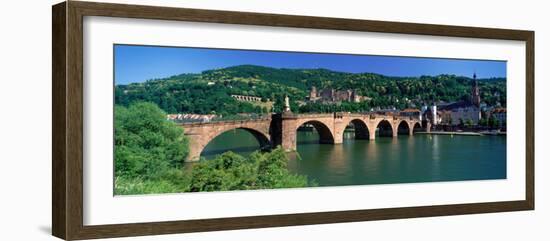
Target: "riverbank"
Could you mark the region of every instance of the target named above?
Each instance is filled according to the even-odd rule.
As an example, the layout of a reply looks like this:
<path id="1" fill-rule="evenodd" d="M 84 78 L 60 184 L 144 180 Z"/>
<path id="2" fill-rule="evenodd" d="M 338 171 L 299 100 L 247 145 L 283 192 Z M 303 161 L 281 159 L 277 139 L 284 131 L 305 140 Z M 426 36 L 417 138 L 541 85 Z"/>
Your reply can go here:
<path id="1" fill-rule="evenodd" d="M 440 135 L 456 135 L 471 136 L 475 136 L 494 135 L 506 135 L 506 132 L 493 132 L 489 131 L 479 132 L 457 132 L 439 131 L 433 131 L 429 132 L 415 132 L 415 134 L 421 134 Z"/>

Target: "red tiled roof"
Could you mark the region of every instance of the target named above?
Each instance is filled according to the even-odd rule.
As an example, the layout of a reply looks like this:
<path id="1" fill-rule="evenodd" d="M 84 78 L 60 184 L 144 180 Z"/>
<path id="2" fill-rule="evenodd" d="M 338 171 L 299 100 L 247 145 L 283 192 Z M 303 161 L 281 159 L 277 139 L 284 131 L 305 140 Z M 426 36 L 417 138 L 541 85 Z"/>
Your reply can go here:
<path id="1" fill-rule="evenodd" d="M 416 112 L 421 112 L 419 111 L 421 110 L 412 108 L 408 108 L 401 111 L 402 112 L 409 112 L 407 113 Z"/>

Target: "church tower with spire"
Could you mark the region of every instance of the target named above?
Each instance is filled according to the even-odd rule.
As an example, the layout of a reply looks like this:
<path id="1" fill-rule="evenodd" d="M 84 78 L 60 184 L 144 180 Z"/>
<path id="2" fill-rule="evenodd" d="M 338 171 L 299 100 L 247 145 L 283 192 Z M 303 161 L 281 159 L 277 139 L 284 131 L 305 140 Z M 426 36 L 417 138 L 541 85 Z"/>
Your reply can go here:
<path id="1" fill-rule="evenodd" d="M 478 85 L 476 73 L 474 73 L 473 78 L 471 92 L 471 100 L 472 104 L 479 108 L 480 106 L 481 99 L 480 97 L 480 93 Z"/>

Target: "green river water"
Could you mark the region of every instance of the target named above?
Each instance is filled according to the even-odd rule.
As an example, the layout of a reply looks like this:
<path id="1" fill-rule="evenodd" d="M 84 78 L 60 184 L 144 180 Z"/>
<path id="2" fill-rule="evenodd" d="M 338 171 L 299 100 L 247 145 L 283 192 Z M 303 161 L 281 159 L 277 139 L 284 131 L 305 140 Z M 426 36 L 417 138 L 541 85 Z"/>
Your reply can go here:
<path id="1" fill-rule="evenodd" d="M 388 137 L 378 137 L 374 140 L 354 140 L 354 132 L 345 132 L 344 144 L 318 144 L 318 134 L 314 131 L 298 131 L 297 152 L 288 154 L 290 159 L 288 167 L 291 172 L 306 175 L 321 186 L 404 183 L 417 182 L 471 180 L 498 179 L 506 178 L 506 136 L 485 136 L 435 135 L 417 134 L 413 136 L 401 135 L 396 138 Z M 245 155 L 259 149 L 259 145 L 255 138 L 245 130 L 236 129 L 222 134 L 210 142 L 201 155 L 208 159 L 228 150 Z"/>

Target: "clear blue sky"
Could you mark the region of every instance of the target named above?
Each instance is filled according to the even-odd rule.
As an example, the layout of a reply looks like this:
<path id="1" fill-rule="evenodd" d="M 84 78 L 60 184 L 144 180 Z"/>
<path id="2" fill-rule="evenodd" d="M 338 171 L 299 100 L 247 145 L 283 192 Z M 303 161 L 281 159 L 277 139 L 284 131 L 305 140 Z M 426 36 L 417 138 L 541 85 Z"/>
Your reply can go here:
<path id="1" fill-rule="evenodd" d="M 474 70 L 479 78 L 500 77 L 506 77 L 506 61 L 448 59 L 359 55 L 314 53 L 238 50 L 146 46 L 114 45 L 115 63 L 115 84 L 124 84 L 143 81 L 155 78 L 162 78 L 184 73 L 199 73 L 205 70 L 248 64 L 279 68 L 324 68 L 337 71 L 356 73 L 371 72 L 391 76 L 411 76 L 450 74 L 472 77 Z"/>

